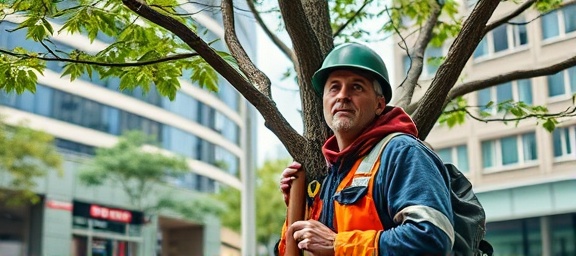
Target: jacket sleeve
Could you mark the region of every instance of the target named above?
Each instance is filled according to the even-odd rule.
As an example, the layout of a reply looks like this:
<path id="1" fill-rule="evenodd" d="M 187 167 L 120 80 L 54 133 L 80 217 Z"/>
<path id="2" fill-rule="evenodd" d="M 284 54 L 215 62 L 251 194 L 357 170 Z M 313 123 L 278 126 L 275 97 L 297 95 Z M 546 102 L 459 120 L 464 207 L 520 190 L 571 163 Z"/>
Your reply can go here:
<path id="1" fill-rule="evenodd" d="M 445 255 L 451 251 L 454 239 L 453 216 L 447 182 L 441 173 L 446 171 L 442 162 L 436 155 L 422 144 L 407 136 L 400 136 L 390 141 L 382 154 L 379 172 L 376 177 L 373 195 L 382 222 L 385 228 L 380 234 L 378 242 L 378 255 L 419 255 L 424 254 Z"/>

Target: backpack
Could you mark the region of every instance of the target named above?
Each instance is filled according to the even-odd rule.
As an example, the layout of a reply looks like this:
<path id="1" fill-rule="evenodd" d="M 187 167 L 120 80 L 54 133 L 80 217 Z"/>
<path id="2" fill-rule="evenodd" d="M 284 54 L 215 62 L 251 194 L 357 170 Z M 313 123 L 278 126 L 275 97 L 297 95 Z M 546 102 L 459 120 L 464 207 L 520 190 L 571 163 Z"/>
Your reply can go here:
<path id="1" fill-rule="evenodd" d="M 472 185 L 468 179 L 451 163 L 443 163 L 447 171 L 442 173 L 443 176 L 447 174 L 450 188 L 450 196 L 453 214 L 455 237 L 452 254 L 456 256 L 493 256 L 493 247 L 484 239 L 486 218 L 484 209 L 472 189 Z M 404 133 L 392 133 L 384 138 L 379 148 L 375 148 L 372 150 L 379 150 L 379 157 L 387 143 L 394 137 Z M 414 138 L 418 141 L 422 143 L 418 138 L 408 135 Z M 362 161 L 375 161 L 366 159 Z"/>
<path id="2" fill-rule="evenodd" d="M 469 181 L 453 164 L 445 163 L 450 184 L 451 192 L 450 197 L 453 211 L 455 238 L 453 249 L 454 255 L 462 255 L 466 256 L 471 255 L 489 256 L 493 255 L 493 248 L 487 241 L 483 240 L 485 233 L 485 212 L 481 204 L 472 189 L 472 185 Z"/>

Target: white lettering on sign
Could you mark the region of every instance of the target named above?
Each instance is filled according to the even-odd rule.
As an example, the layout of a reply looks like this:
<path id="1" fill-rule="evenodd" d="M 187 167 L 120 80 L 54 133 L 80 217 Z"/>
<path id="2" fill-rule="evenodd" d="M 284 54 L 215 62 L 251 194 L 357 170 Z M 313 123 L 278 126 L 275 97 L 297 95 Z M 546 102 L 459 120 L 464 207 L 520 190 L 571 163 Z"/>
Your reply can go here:
<path id="1" fill-rule="evenodd" d="M 104 219 L 106 220 L 126 223 L 130 223 L 132 218 L 132 215 L 130 211 L 109 208 L 96 205 L 91 205 L 90 208 L 90 216 L 94 218 Z"/>
<path id="2" fill-rule="evenodd" d="M 64 202 L 55 200 L 47 200 L 45 204 L 47 208 L 63 210 L 70 211 L 72 211 L 73 207 L 72 203 L 68 202 Z"/>

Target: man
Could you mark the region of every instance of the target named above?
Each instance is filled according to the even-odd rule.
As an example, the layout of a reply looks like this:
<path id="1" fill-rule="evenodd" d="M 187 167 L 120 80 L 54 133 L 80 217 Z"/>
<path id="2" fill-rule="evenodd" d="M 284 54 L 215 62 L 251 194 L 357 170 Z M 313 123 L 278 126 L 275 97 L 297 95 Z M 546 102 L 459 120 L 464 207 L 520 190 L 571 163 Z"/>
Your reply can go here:
<path id="1" fill-rule="evenodd" d="M 362 44 L 348 43 L 334 48 L 325 59 L 321 68 L 313 76 L 312 81 L 315 91 L 323 97 L 323 112 L 325 120 L 335 134 L 325 142 L 322 150 L 328 164 L 328 173 L 313 204 L 309 220 L 295 222 L 289 227 L 284 226 L 278 252 L 283 256 L 285 249 L 285 235 L 292 235 L 298 243 L 298 247 L 315 255 L 445 255 L 450 253 L 454 240 L 453 216 L 444 165 L 437 156 L 416 139 L 417 130 L 411 118 L 400 108 L 385 106 L 391 99 L 392 93 L 385 64 L 375 52 Z M 362 161 L 385 136 L 396 132 L 404 133 L 391 139 L 368 174 L 358 174 L 358 167 Z M 283 171 L 280 186 L 287 204 L 293 174 L 302 166 L 295 162 Z M 357 186 L 362 178 L 366 186 Z"/>

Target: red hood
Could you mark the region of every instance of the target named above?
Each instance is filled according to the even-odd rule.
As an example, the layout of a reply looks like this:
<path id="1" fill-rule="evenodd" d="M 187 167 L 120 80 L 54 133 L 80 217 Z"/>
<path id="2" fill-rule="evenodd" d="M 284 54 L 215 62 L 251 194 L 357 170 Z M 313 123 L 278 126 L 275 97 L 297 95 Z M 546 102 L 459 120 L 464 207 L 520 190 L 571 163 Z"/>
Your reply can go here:
<path id="1" fill-rule="evenodd" d="M 356 158 L 361 157 L 369 153 L 373 146 L 383 139 L 388 134 L 396 132 L 400 132 L 413 135 L 417 137 L 418 133 L 416 126 L 408 114 L 401 108 L 387 106 L 383 114 L 377 117 L 371 125 L 367 127 L 353 143 L 343 150 L 339 152 L 338 144 L 335 136 L 330 137 L 325 143 L 322 148 L 322 151 L 327 161 L 331 165 L 343 158 L 356 157 Z"/>

